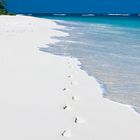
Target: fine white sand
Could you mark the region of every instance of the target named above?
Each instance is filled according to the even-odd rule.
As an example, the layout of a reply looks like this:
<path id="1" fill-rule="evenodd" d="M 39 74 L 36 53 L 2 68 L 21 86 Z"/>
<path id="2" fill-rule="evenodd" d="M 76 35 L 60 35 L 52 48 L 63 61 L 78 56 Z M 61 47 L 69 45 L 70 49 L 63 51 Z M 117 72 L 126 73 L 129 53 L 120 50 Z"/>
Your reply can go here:
<path id="1" fill-rule="evenodd" d="M 43 52 L 39 51 L 39 47 L 45 46 L 45 44 L 54 43 L 58 41 L 50 37 L 55 36 L 64 36 L 68 34 L 53 30 L 63 28 L 63 27 L 55 24 L 53 21 L 45 19 L 40 19 L 32 17 L 20 16 L 0 16 L 0 140 L 59 140 L 63 139 L 80 140 L 140 140 L 140 115 L 134 111 L 130 106 L 117 103 L 104 98 L 103 99 L 100 87 L 94 78 L 90 77 L 83 71 L 79 69 L 79 63 L 76 59 L 72 59 L 68 57 L 56 56 Z"/>

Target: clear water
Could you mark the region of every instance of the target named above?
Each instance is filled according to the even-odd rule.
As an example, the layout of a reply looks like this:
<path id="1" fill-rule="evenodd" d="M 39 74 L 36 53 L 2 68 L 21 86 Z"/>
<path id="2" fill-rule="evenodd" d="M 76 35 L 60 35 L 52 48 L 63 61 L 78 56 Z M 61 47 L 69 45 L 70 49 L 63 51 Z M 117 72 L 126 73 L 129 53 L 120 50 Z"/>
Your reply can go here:
<path id="1" fill-rule="evenodd" d="M 81 68 L 87 72 L 88 74 L 93 76 L 98 79 L 101 84 L 104 85 L 105 91 L 104 95 L 105 97 L 118 102 L 132 105 L 136 111 L 140 112 L 140 18 L 128 17 L 117 17 L 113 18 L 105 17 L 90 17 L 86 18 L 78 17 L 77 18 L 73 17 L 50 17 L 54 19 L 60 19 L 56 22 L 67 27 L 64 31 L 69 33 L 69 37 L 59 38 L 61 40 L 53 46 L 51 43 L 49 48 L 40 48 L 41 51 L 46 51 L 54 54 L 61 55 L 72 56 L 78 58 L 81 63 Z"/>

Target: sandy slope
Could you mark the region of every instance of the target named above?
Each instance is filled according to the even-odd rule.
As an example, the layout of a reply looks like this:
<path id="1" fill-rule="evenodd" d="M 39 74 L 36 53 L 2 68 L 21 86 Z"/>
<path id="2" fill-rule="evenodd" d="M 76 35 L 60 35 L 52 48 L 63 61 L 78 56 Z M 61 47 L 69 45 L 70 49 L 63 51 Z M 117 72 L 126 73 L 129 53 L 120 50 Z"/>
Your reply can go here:
<path id="1" fill-rule="evenodd" d="M 67 34 L 52 29 L 64 28 L 57 25 L 53 22 L 49 20 L 22 16 L 0 16 L 0 140 L 59 140 L 68 138 L 72 140 L 140 140 L 140 115 L 136 113 L 128 106 L 113 102 L 101 97 L 101 90 L 94 78 L 88 76 L 84 71 L 80 70 L 78 66 L 79 62 L 77 60 L 66 57 L 55 56 L 39 51 L 38 47 L 42 46 L 46 44 L 58 41 L 50 38 L 53 36 L 63 36 Z"/>

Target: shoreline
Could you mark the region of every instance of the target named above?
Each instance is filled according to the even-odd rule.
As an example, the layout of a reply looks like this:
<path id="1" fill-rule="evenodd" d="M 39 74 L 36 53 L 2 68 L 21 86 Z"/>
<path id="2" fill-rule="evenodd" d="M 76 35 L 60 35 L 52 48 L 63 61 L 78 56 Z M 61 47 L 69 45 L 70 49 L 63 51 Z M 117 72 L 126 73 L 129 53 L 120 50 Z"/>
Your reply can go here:
<path id="1" fill-rule="evenodd" d="M 0 91 L 0 113 L 1 111 L 0 120 L 1 125 L 0 127 L 1 133 L 0 138 L 6 140 L 20 140 L 18 139 L 29 140 L 49 139 L 56 140 L 63 139 L 63 137 L 72 139 L 73 140 L 82 140 L 89 139 L 103 140 L 101 139 L 110 140 L 133 140 L 131 139 L 139 140 L 140 136 L 139 132 L 140 128 L 140 115 L 135 112 L 130 106 L 114 102 L 103 97 L 101 88 L 96 79 L 90 76 L 84 71 L 80 69 L 80 62 L 76 59 L 68 57 L 58 56 L 44 52 L 38 50 L 39 47 L 53 42 L 60 41 L 52 38 L 54 36 L 66 36 L 67 34 L 54 29 L 62 29 L 63 27 L 50 20 L 24 16 L 0 16 L 0 44 L 2 44 L 0 48 L 0 63 L 1 67 L 0 74 L 0 82 L 1 86 Z"/>
<path id="2" fill-rule="evenodd" d="M 130 96 L 129 95 L 132 91 L 129 93 L 129 90 L 126 89 L 126 92 L 124 89 L 124 91 L 122 90 L 118 91 L 118 94 L 126 96 L 128 93 L 128 97 L 127 98 L 125 97 L 119 98 L 119 95 L 117 100 L 117 94 L 115 95 L 113 90 L 109 90 L 109 88 L 114 88 L 117 83 L 115 85 L 115 82 L 113 87 L 110 86 L 112 85 L 108 83 L 106 83 L 110 81 L 106 80 L 105 81 L 96 73 L 92 72 L 91 68 L 89 69 L 88 69 L 86 64 L 87 64 L 91 63 L 89 64 L 93 66 L 93 71 L 95 66 L 96 67 L 99 64 L 97 60 L 96 63 L 92 64 L 91 60 L 95 58 L 93 57 L 90 61 L 90 58 L 89 57 L 89 62 L 86 63 L 86 61 L 84 60 L 80 60 L 80 57 L 87 59 L 85 56 L 80 56 L 80 51 L 83 53 L 81 50 L 85 47 L 84 46 L 86 47 L 86 43 L 89 45 L 87 41 L 79 51 L 79 53 L 78 55 L 73 52 L 70 52 L 66 50 L 63 49 L 68 47 L 63 46 L 60 51 L 56 48 L 58 48 L 65 44 L 65 38 L 67 43 L 72 42 L 71 45 L 70 44 L 66 44 L 66 46 L 68 46 L 72 49 L 70 50 L 74 50 L 73 44 L 72 43 L 79 43 L 78 44 L 77 48 L 82 42 L 74 42 L 79 38 L 83 38 L 80 40 L 84 39 L 84 35 L 82 36 L 78 36 L 78 30 L 81 32 L 86 35 L 87 34 L 83 31 L 81 31 L 78 29 L 82 29 L 79 27 L 75 25 L 79 23 L 80 21 L 80 26 L 85 24 L 86 27 L 90 26 L 88 22 L 88 24 L 81 21 L 81 19 L 80 20 L 76 22 L 76 20 L 70 21 L 64 19 L 66 18 L 58 19 L 52 18 L 52 20 L 56 22 L 59 26 L 60 25 L 67 27 L 63 30 L 62 31 L 70 34 L 69 37 L 64 37 L 60 38 L 61 42 L 54 45 L 51 45 L 50 43 L 50 48 L 42 49 L 42 51 L 51 53 L 57 55 L 57 54 L 62 56 L 70 56 L 74 58 L 78 58 L 78 61 L 85 64 L 81 64 L 80 68 L 85 71 L 86 71 L 88 75 L 94 77 L 100 85 L 102 92 L 103 97 L 111 100 L 125 105 L 130 105 L 138 114 L 139 112 L 138 105 L 135 105 L 139 102 L 138 101 L 137 99 L 133 99 L 135 95 L 137 89 L 135 86 L 137 82 L 139 81 L 135 82 L 135 85 L 131 87 L 131 83 L 129 88 L 129 84 L 128 87 L 128 89 L 133 87 L 133 97 L 132 95 Z M 121 88 L 123 89 L 123 85 L 128 84 L 127 81 L 130 81 L 126 79 L 120 79 L 125 82 L 122 85 L 119 81 L 120 84 L 118 86 L 121 90 Z M 110 75 L 109 73 L 107 77 L 106 75 L 106 79 L 107 79 L 111 76 Z M 124 77 L 127 76 L 129 77 L 131 75 L 124 74 Z M 99 60 L 102 62 L 100 59 L 100 54 L 98 54 Z M 75 29 L 72 29 L 71 26 L 76 27 Z M 114 93 L 114 99 L 112 95 L 110 99 L 111 92 L 113 96 Z M 133 79 L 132 81 L 130 82 L 134 84 L 134 83 Z M 98 51 L 96 48 L 94 51 Z M 103 74 L 106 71 L 102 71 Z M 136 76 L 139 73 L 135 73 Z M 128 62 L 129 60 L 127 59 L 126 61 Z M 101 71 L 101 67 L 97 69 L 100 69 Z M 75 50 L 77 50 L 78 51 L 76 47 Z M 114 71 L 111 67 L 112 71 Z M 135 77 L 134 75 L 133 73 L 133 77 Z M 117 80 L 117 78 L 116 77 L 116 82 Z M 97 70 L 96 68 L 95 72 Z M 107 75 L 107 74 L 108 73 L 104 74 Z M 123 33 L 123 28 L 122 31 Z M 91 55 L 90 52 L 89 54 Z M 93 53 L 92 55 L 94 55 Z M 113 76 L 112 78 L 114 78 Z M 128 102 L 127 100 L 128 98 Z M 94 30 L 93 31 L 94 33 Z M 94 45 L 94 42 L 93 43 Z M 121 51 L 121 48 L 120 49 Z M 65 54 L 66 52 L 66 55 Z M 120 62 L 121 64 L 121 61 Z M 128 72 L 129 74 L 129 71 Z M 124 93 L 126 94 L 123 94 Z M 122 99 L 123 98 L 125 99 Z M 130 101 L 129 99 L 130 98 Z"/>

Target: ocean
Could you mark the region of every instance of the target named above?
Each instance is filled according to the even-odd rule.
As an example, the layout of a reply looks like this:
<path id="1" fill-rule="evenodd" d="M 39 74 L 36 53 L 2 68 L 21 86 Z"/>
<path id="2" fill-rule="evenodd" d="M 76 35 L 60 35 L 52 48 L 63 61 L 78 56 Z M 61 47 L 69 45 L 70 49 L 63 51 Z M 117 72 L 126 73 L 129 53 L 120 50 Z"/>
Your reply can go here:
<path id="1" fill-rule="evenodd" d="M 55 20 L 56 23 L 67 27 L 61 31 L 69 33 L 69 36 L 65 37 L 59 37 L 60 42 L 54 44 L 50 44 L 48 48 L 40 48 L 40 50 L 58 55 L 70 56 L 78 59 L 81 63 L 81 68 L 85 71 L 91 76 L 95 77 L 101 85 L 103 89 L 103 95 L 104 97 L 117 102 L 130 105 L 138 112 L 140 112 L 140 17 L 118 16 L 73 16 L 57 15 L 52 16 L 41 16 L 41 18 L 49 18 Z"/>

